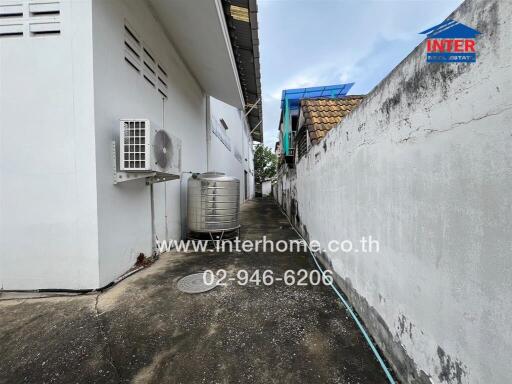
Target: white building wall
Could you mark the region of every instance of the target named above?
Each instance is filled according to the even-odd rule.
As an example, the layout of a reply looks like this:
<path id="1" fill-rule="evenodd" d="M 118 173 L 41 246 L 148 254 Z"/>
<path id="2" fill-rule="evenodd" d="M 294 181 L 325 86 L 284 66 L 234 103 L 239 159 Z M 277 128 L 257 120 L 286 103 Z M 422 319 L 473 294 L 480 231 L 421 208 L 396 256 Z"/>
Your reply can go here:
<path id="1" fill-rule="evenodd" d="M 90 1 L 64 1 L 60 3 L 61 15 L 57 18 L 61 24 L 61 35 L 31 36 L 29 32 L 28 2 L 24 1 L 24 18 L 1 21 L 11 23 L 18 22 L 24 24 L 24 37 L 0 37 L 0 289 L 68 288 L 86 288 L 97 287 L 99 283 L 96 196 L 96 170 L 93 95 L 91 5 Z"/>
<path id="2" fill-rule="evenodd" d="M 473 64 L 426 64 L 426 43 L 422 44 L 370 93 L 360 106 L 341 125 L 334 129 L 298 163 L 296 169 L 281 174 L 278 186 L 282 203 L 304 235 L 319 241 L 326 250 L 329 240 L 351 240 L 355 249 L 349 253 L 327 251 L 321 256 L 327 266 L 334 270 L 341 286 L 404 383 L 503 383 L 511 381 L 510 363 L 512 303 L 511 273 L 512 193 L 512 139 L 510 125 L 512 117 L 512 31 L 510 25 L 512 2 L 490 1 L 467 1 L 450 17 L 477 29 L 483 34 L 477 38 L 478 60 Z M 380 243 L 380 253 L 357 253 L 361 237 L 370 235 Z"/>
<path id="3" fill-rule="evenodd" d="M 83 1 L 61 2 L 61 34 L 42 37 L 29 36 L 0 39 L 0 234 L 0 289 L 38 289 L 45 288 L 92 289 L 106 285 L 129 269 L 141 252 L 148 256 L 152 253 L 151 189 L 141 180 L 114 185 L 111 143 L 118 138 L 120 118 L 146 118 L 182 139 L 182 171 L 205 172 L 207 168 L 206 95 L 178 54 L 145 2 L 135 0 Z M 243 169 L 248 170 L 249 191 L 253 191 L 251 142 L 240 111 L 216 100 L 215 112 L 233 128 L 229 133 L 242 156 L 241 163 L 212 135 L 210 149 L 211 167 L 243 179 Z M 154 185 L 155 236 L 159 239 L 181 237 L 188 173 L 182 179 Z M 165 100 L 124 61 L 124 24 L 126 20 L 167 73 L 168 96 Z"/>
<path id="4" fill-rule="evenodd" d="M 228 140 L 228 145 L 225 145 L 213 131 L 214 128 L 211 129 L 211 154 L 209 162 L 209 171 L 221 171 L 240 180 L 240 202 L 242 203 L 246 200 L 254 197 L 254 175 L 253 156 L 252 139 L 250 139 L 250 134 L 243 112 L 223 102 L 211 97 L 210 100 L 210 114 L 212 121 L 212 125 L 217 123 L 219 128 L 223 130 Z M 220 124 L 220 118 L 224 120 L 229 129 L 224 129 Z M 245 189 L 245 180 L 247 180 L 247 199 Z M 243 176 L 246 171 L 247 177 Z"/>
<path id="5" fill-rule="evenodd" d="M 107 284 L 131 267 L 141 252 L 148 256 L 152 253 L 150 188 L 142 181 L 128 182 L 113 186 L 110 145 L 113 139 L 117 138 L 119 130 L 119 118 L 147 118 L 182 139 L 182 170 L 206 171 L 206 135 L 205 120 L 206 112 L 205 97 L 201 89 L 187 69 L 145 2 L 130 0 L 93 1 L 94 72 L 96 117 L 96 142 L 97 164 L 100 272 L 101 285 Z M 154 88 L 124 60 L 124 24 L 126 20 L 145 46 L 149 47 L 156 60 L 161 63 L 168 76 L 168 99 L 164 100 Z M 154 204 L 156 236 L 160 239 L 167 237 L 176 239 L 181 237 L 180 206 L 180 179 L 154 185 Z"/>

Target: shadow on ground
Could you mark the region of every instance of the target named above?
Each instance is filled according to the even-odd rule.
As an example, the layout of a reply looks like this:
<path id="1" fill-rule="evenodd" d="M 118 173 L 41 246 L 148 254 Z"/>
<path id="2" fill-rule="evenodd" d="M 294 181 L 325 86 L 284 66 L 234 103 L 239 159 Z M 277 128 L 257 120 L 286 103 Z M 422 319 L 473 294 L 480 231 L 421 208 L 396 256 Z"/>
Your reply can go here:
<path id="1" fill-rule="evenodd" d="M 275 276 L 282 276 L 287 269 L 314 269 L 307 253 L 280 254 L 276 253 L 171 253 L 162 256 L 156 264 L 99 295 L 0 302 L 0 383 L 37 382 L 115 383 L 120 382 L 157 383 L 386 383 L 385 378 L 376 360 L 352 321 L 328 287 L 320 286 L 287 286 L 281 281 L 271 286 L 239 285 L 235 281 L 206 293 L 191 295 L 176 290 L 176 283 L 183 276 L 208 269 L 225 269 L 234 276 L 238 270 L 272 270 Z M 242 239 L 257 239 L 265 235 L 273 240 L 298 238 L 275 203 L 267 198 L 247 202 L 242 209 Z"/>

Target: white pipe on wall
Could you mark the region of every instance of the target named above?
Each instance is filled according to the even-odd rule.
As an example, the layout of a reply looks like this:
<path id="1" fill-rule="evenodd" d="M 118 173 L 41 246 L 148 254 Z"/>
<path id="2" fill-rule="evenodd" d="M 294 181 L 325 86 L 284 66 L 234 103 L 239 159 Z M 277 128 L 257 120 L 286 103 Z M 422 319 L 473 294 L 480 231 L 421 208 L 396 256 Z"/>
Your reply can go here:
<path id="1" fill-rule="evenodd" d="M 206 171 L 209 172 L 210 170 L 210 162 L 211 142 L 211 125 L 210 110 L 211 112 L 210 105 L 210 97 L 207 93 L 206 96 L 206 125 L 205 123 L 206 129 Z"/>

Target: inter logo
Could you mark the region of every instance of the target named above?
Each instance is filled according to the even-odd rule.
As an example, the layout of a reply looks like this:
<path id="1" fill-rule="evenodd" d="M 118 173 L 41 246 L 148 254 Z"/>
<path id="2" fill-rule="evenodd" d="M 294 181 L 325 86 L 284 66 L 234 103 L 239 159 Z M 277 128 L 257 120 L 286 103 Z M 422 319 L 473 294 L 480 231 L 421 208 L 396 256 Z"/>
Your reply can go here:
<path id="1" fill-rule="evenodd" d="M 475 39 L 480 32 L 452 19 L 448 19 L 436 26 L 419 33 L 427 35 L 427 62 L 440 62 L 444 63 L 457 62 L 476 62 L 476 41 Z"/>

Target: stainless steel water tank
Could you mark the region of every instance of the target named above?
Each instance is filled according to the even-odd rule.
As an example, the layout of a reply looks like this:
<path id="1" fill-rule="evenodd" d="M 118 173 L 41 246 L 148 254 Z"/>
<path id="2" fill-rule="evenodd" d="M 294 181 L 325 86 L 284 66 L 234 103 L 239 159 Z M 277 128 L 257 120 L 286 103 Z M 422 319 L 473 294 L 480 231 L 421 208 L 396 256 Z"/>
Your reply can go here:
<path id="1" fill-rule="evenodd" d="M 201 174 L 195 174 L 190 177 L 188 181 L 187 206 L 187 216 L 188 230 L 194 232 L 219 232 L 233 230 L 239 227 L 240 188 L 240 184 L 239 180 L 233 177 L 227 176 L 223 173 L 215 172 L 210 172 Z"/>

